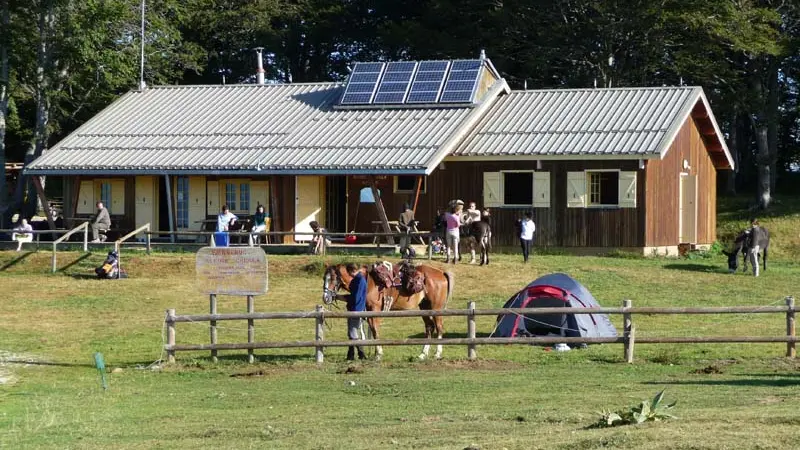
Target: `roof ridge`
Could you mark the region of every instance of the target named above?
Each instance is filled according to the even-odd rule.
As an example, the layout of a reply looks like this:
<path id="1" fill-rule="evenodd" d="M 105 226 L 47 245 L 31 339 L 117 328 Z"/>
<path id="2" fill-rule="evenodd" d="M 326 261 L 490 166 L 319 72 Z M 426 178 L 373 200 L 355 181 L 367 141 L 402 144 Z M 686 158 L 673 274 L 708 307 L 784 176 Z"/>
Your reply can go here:
<path id="1" fill-rule="evenodd" d="M 510 94 L 532 94 L 546 92 L 592 92 L 615 91 L 633 91 L 656 90 L 689 90 L 702 89 L 702 86 L 643 86 L 641 87 L 623 87 L 601 88 L 553 88 L 539 89 L 517 90 L 512 90 Z"/>
<path id="2" fill-rule="evenodd" d="M 323 86 L 342 86 L 345 84 L 340 81 L 330 81 L 326 82 L 314 82 L 292 83 L 283 83 L 249 84 L 245 83 L 235 84 L 200 84 L 178 85 L 160 85 L 148 86 L 145 91 L 153 89 L 179 89 L 202 88 L 255 88 L 278 87 L 307 86 L 312 86 L 316 85 Z M 132 92 L 142 92 L 136 89 L 135 88 Z"/>

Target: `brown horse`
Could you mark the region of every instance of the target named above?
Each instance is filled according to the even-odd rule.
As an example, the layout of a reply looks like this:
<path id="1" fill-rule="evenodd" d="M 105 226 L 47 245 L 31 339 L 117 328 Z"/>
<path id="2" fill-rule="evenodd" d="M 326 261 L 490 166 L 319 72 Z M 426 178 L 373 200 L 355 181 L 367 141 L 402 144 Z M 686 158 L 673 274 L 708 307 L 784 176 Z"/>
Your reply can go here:
<path id="1" fill-rule="evenodd" d="M 424 289 L 420 292 L 410 295 L 401 287 L 385 288 L 382 296 L 372 275 L 375 265 L 361 267 L 361 271 L 366 276 L 368 285 L 367 290 L 366 307 L 368 311 L 380 311 L 384 309 L 385 296 L 393 297 L 390 310 L 410 310 L 418 307 L 422 310 L 433 310 L 437 311 L 445 309 L 454 287 L 454 275 L 449 272 L 444 272 L 432 266 L 421 265 L 416 268 L 424 279 Z M 335 293 L 340 289 L 347 290 L 352 277 L 347 273 L 346 264 L 328 266 L 325 271 L 323 300 L 327 303 L 331 303 L 335 297 Z M 423 316 L 426 338 L 432 338 L 435 330 L 438 339 L 442 338 L 444 333 L 442 316 Z M 381 318 L 376 317 L 367 319 L 373 338 L 378 340 Z M 419 358 L 424 359 L 428 357 L 430 346 L 425 344 Z M 441 359 L 442 345 L 438 344 L 434 358 Z M 383 353 L 382 346 L 376 346 L 376 358 L 380 359 Z"/>

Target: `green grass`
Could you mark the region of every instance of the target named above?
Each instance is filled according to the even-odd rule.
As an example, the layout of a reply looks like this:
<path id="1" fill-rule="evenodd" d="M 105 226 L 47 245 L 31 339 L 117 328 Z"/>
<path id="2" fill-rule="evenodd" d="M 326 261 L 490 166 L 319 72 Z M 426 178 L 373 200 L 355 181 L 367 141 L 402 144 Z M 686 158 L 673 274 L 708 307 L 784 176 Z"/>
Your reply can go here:
<path id="1" fill-rule="evenodd" d="M 212 365 L 206 353 L 178 353 L 178 365 L 154 371 L 147 367 L 162 356 L 164 310 L 171 308 L 186 314 L 207 312 L 208 300 L 195 291 L 193 254 L 127 255 L 124 260 L 130 280 L 98 281 L 89 276 L 105 255 L 93 254 L 54 276 L 49 274 L 49 253 L 32 253 L 15 263 L 20 254 L 0 251 L 0 312 L 0 377 L 12 375 L 16 382 L 0 385 L 0 448 L 461 448 L 476 444 L 483 449 L 517 448 L 566 449 L 621 448 L 793 448 L 800 419 L 800 363 L 784 358 L 785 344 L 636 345 L 636 364 L 623 364 L 621 345 L 605 345 L 561 354 L 530 346 L 478 346 L 478 361 L 467 361 L 465 347 L 445 347 L 444 360 L 417 362 L 418 347 L 387 347 L 384 361 L 349 366 L 344 360 L 344 349 L 328 349 L 323 367 L 313 364 L 313 350 L 257 351 L 258 363 L 246 365 L 243 352 L 221 352 L 221 362 Z M 521 266 L 518 256 L 497 255 L 491 269 L 464 265 L 455 266 L 456 288 L 450 307 L 461 308 L 474 299 L 480 308 L 501 306 L 507 298 L 537 276 L 556 271 L 566 271 L 586 285 L 603 305 L 618 306 L 627 297 L 637 306 L 780 305 L 786 295 L 800 296 L 800 268 L 789 231 L 800 222 L 790 211 L 761 220 L 773 233 L 775 250 L 769 269 L 759 279 L 742 273 L 727 275 L 723 256 L 689 259 L 534 256 L 532 264 Z M 782 314 L 714 316 L 634 316 L 638 336 L 783 335 L 786 326 Z M 256 298 L 256 311 L 311 311 L 320 299 L 319 258 L 270 256 L 270 293 Z M 602 409 L 622 410 L 666 388 L 668 401 L 678 400 L 678 420 L 610 429 L 589 429 Z M 313 320 L 256 322 L 256 340 L 313 340 Z M 399 319 L 383 324 L 388 339 L 422 335 L 420 319 Z M 178 324 L 177 343 L 203 343 L 208 341 L 207 324 Z M 103 352 L 108 368 L 123 368 L 122 373 L 108 373 L 110 390 L 103 392 L 91 358 L 94 351 Z M 220 342 L 237 342 L 246 338 L 246 323 L 220 322 Z M 244 298 L 222 297 L 218 308 L 223 312 L 244 311 Z M 449 317 L 444 323 L 449 335 L 464 336 L 467 320 Z M 345 339 L 344 322 L 332 320 L 326 338 Z M 720 230 L 735 230 L 742 221 L 734 214 L 721 216 Z M 61 268 L 79 259 L 80 253 L 59 254 Z M 494 319 L 481 317 L 477 332 L 490 333 Z M 611 317 L 619 329 L 620 317 Z"/>

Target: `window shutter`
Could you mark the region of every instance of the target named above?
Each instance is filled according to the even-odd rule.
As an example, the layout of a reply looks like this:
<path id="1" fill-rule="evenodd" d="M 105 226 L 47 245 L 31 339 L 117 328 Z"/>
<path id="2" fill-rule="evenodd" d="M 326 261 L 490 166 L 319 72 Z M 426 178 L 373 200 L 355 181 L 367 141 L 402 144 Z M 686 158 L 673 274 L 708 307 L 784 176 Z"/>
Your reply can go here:
<path id="1" fill-rule="evenodd" d="M 637 192 L 637 174 L 634 170 L 629 172 L 620 172 L 619 177 L 619 206 L 622 208 L 636 208 Z"/>
<path id="2" fill-rule="evenodd" d="M 501 174 L 498 172 L 484 172 L 483 177 L 483 207 L 494 207 L 502 205 L 501 178 Z"/>
<path id="3" fill-rule="evenodd" d="M 94 185 L 93 181 L 81 181 L 79 187 L 77 213 L 80 214 L 92 214 L 95 212 L 94 197 Z"/>
<path id="4" fill-rule="evenodd" d="M 119 215 L 125 215 L 125 180 L 110 180 L 111 190 L 111 203 L 108 207 L 110 214 Z"/>
<path id="5" fill-rule="evenodd" d="M 550 172 L 534 172 L 533 176 L 534 182 L 534 197 L 533 206 L 536 208 L 550 208 Z"/>
<path id="6" fill-rule="evenodd" d="M 220 212 L 219 195 L 219 181 L 207 181 L 207 200 L 208 204 L 207 215 L 216 215 Z"/>
<path id="7" fill-rule="evenodd" d="M 584 172 L 568 172 L 567 183 L 567 207 L 572 208 L 583 208 L 586 204 L 586 176 Z"/>

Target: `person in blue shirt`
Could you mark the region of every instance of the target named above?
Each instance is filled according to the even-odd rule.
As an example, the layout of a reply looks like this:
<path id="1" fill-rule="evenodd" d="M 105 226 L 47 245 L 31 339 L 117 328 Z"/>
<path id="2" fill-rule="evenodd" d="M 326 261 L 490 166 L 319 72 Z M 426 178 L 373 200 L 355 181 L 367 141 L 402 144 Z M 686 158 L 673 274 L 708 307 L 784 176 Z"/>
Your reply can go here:
<path id="1" fill-rule="evenodd" d="M 351 275 L 352 279 L 348 288 L 350 294 L 337 296 L 346 302 L 347 310 L 358 312 L 367 310 L 366 309 L 367 281 L 357 265 L 351 263 L 346 266 L 347 272 Z M 348 338 L 351 340 L 360 340 L 361 318 L 348 318 L 347 322 L 348 330 Z M 354 360 L 355 352 L 357 350 L 359 360 L 367 358 L 361 346 L 348 346 L 347 360 Z"/>

